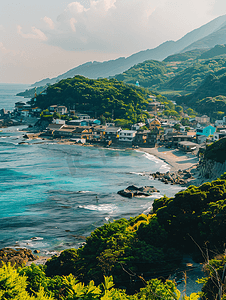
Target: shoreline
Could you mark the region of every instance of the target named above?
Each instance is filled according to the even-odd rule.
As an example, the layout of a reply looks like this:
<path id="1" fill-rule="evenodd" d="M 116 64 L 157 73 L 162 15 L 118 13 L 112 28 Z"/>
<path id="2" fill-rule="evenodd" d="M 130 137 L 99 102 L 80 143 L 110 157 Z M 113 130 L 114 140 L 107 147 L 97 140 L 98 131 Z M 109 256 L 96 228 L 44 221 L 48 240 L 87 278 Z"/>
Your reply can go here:
<path id="1" fill-rule="evenodd" d="M 130 150 L 135 150 L 152 155 L 157 158 L 168 164 L 171 172 L 175 172 L 180 170 L 184 170 L 191 169 L 197 166 L 199 160 L 197 156 L 191 153 L 186 153 L 178 149 L 170 149 L 163 146 L 151 148 L 144 148 L 140 147 L 134 148 L 130 145 L 123 145 L 117 144 L 119 145 L 113 145 L 109 148 L 113 150 L 115 149 Z M 48 141 L 53 143 L 62 144 L 73 145 L 77 145 L 87 147 L 96 147 L 105 149 L 104 145 L 96 144 L 91 143 L 86 145 L 81 144 L 77 144 L 72 141 L 68 139 L 61 139 L 57 138 L 55 139 L 43 137 L 39 137 L 39 134 L 32 134 L 26 131 L 26 135 L 28 135 L 28 139 L 43 141 Z"/>
<path id="2" fill-rule="evenodd" d="M 138 148 L 137 150 L 150 154 L 163 161 L 169 165 L 170 167 L 170 172 L 174 172 L 180 170 L 185 170 L 193 168 L 197 165 L 199 161 L 198 157 L 193 154 L 189 153 L 185 153 L 181 151 L 178 149 L 170 149 L 163 147 L 157 147 L 153 148 Z"/>

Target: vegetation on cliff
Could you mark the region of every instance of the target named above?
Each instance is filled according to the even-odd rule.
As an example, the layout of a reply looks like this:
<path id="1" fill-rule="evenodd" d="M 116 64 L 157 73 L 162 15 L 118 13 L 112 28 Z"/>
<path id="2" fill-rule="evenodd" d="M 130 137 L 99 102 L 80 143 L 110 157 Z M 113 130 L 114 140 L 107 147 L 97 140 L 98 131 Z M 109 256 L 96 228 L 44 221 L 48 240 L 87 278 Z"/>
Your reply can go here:
<path id="1" fill-rule="evenodd" d="M 63 251 L 59 257 L 54 257 L 47 263 L 46 274 L 49 276 L 73 274 L 81 281 L 88 283 L 89 280 L 93 279 L 99 284 L 103 279 L 103 275 L 108 276 L 113 276 L 116 286 L 125 286 L 128 290 L 133 291 L 134 287 L 137 288 L 142 284 L 141 276 L 145 279 L 169 274 L 179 265 L 181 257 L 183 253 L 190 253 L 195 257 L 201 259 L 200 249 L 196 246 L 196 241 L 199 245 L 199 247 L 205 249 L 207 243 L 210 250 L 217 248 L 219 252 L 224 250 L 226 224 L 225 219 L 226 195 L 226 180 L 222 179 L 218 179 L 210 183 L 206 183 L 199 187 L 191 186 L 187 189 L 178 193 L 172 198 L 163 197 L 154 201 L 153 208 L 153 213 L 147 216 L 143 215 L 127 220 L 123 219 L 107 224 L 97 229 L 87 238 L 86 243 L 82 248 Z M 70 267 L 68 267 L 70 261 Z"/>
<path id="2" fill-rule="evenodd" d="M 226 160 L 226 138 L 223 138 L 219 140 L 209 145 L 208 144 L 204 153 L 204 159 L 208 160 L 212 160 L 217 162 L 224 163 Z"/>
<path id="3" fill-rule="evenodd" d="M 226 224 L 226 175 L 221 178 L 210 183 L 205 183 L 199 187 L 191 186 L 187 189 L 178 193 L 173 198 L 163 197 L 154 201 L 152 214 L 147 215 L 140 215 L 128 220 L 122 219 L 106 224 L 94 230 L 86 240 L 86 244 L 82 248 L 64 250 L 59 257 L 55 256 L 43 266 L 34 266 L 20 268 L 16 271 L 5 265 L 0 270 L 0 289 L 2 293 L 12 293 L 6 289 L 13 289 L 13 293 L 28 293 L 29 297 L 36 297 L 40 299 L 72 299 L 129 299 L 133 300 L 144 299 L 157 299 L 161 296 L 165 299 L 179 299 L 174 284 L 168 281 L 164 283 L 156 279 L 146 282 L 150 279 L 162 276 L 166 277 L 174 271 L 179 265 L 181 256 L 185 253 L 191 254 L 197 259 L 201 257 L 200 248 L 204 253 L 208 244 L 209 253 L 223 252 L 226 240 L 225 236 Z M 9 284 L 11 275 L 19 279 L 14 281 L 16 289 Z M 22 296 L 17 296 L 6 299 L 23 299 Z M 128 289 L 130 296 L 119 288 Z M 113 288 L 113 276 L 116 288 Z M 205 281 L 204 289 L 208 281 L 208 277 Z M 138 289 L 143 287 L 140 292 L 136 293 Z M 22 280 L 23 284 L 16 284 Z M 205 299 L 216 299 L 211 297 Z M 156 296 L 157 292 L 161 293 Z M 42 293 L 40 297 L 38 293 Z"/>

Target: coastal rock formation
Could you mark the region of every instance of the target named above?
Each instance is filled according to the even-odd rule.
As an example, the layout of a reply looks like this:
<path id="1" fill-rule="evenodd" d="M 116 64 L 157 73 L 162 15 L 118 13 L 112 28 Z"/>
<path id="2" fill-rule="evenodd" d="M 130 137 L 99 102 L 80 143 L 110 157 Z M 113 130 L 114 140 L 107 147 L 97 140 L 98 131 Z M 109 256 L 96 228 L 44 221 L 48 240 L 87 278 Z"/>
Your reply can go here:
<path id="1" fill-rule="evenodd" d="M 129 186 L 125 189 L 118 191 L 118 194 L 125 197 L 131 198 L 137 196 L 149 196 L 155 192 L 160 192 L 153 186 L 147 186 L 141 187 L 139 188 L 133 185 L 131 186 Z"/>
<path id="2" fill-rule="evenodd" d="M 173 185 L 176 184 L 185 186 L 188 182 L 189 180 L 193 178 L 192 174 L 195 172 L 195 168 L 193 171 L 193 169 L 191 170 L 180 170 L 173 172 L 159 173 L 161 172 L 151 173 L 150 176 L 151 176 L 155 179 L 157 179 L 165 183 L 165 184 L 169 184 Z"/>
<path id="3" fill-rule="evenodd" d="M 209 159 L 203 159 L 205 160 L 201 160 L 199 165 L 198 167 L 199 173 L 199 177 L 207 179 L 214 180 L 218 178 L 225 172 L 226 172 L 226 161 L 222 163 Z"/>
<path id="4" fill-rule="evenodd" d="M 0 249 L 0 267 L 2 266 L 2 262 L 8 263 L 9 261 L 13 267 L 14 265 L 17 267 L 21 266 L 29 261 L 33 261 L 37 259 L 37 256 L 34 255 L 30 249 L 22 248 L 15 249 L 11 248 L 4 248 Z"/>

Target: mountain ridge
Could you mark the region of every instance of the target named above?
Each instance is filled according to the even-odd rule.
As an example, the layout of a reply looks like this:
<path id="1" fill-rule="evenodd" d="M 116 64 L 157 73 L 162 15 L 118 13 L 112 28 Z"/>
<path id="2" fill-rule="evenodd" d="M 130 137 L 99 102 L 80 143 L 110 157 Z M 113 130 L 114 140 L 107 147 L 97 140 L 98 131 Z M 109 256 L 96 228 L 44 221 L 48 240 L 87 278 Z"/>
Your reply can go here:
<path id="1" fill-rule="evenodd" d="M 120 57 L 116 59 L 102 62 L 87 62 L 69 70 L 66 72 L 52 79 L 48 78 L 38 81 L 31 85 L 32 87 L 37 86 L 45 85 L 48 83 L 52 84 L 60 80 L 77 75 L 85 76 L 89 78 L 94 79 L 102 77 L 107 77 L 122 73 L 134 65 L 151 59 L 158 60 L 162 60 L 171 55 L 180 52 L 188 51 L 187 48 L 193 44 L 207 37 L 212 34 L 223 31 L 224 33 L 224 27 L 226 24 L 226 15 L 223 15 L 205 24 L 198 28 L 193 30 L 185 35 L 180 39 L 176 41 L 167 41 L 152 49 L 143 50 L 133 54 L 126 58 L 124 57 Z M 225 29 L 226 32 L 226 26 Z"/>

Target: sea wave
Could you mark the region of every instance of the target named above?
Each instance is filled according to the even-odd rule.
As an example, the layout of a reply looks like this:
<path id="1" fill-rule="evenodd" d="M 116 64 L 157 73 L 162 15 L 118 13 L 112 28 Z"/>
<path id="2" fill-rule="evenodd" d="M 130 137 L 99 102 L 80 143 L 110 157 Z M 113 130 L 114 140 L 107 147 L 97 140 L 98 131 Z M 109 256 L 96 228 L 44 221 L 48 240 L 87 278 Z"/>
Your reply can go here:
<path id="1" fill-rule="evenodd" d="M 116 205 L 108 204 L 101 204 L 99 205 L 79 205 L 78 208 L 90 210 L 95 211 L 104 211 L 112 213 L 114 211 L 118 208 Z"/>

